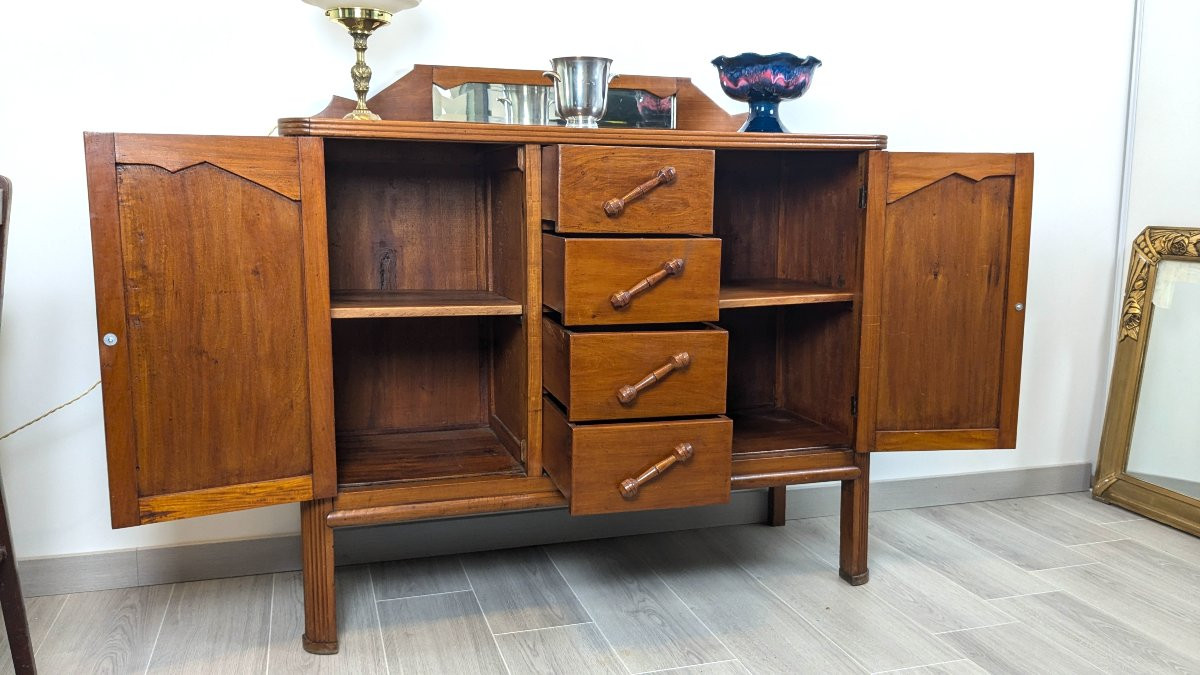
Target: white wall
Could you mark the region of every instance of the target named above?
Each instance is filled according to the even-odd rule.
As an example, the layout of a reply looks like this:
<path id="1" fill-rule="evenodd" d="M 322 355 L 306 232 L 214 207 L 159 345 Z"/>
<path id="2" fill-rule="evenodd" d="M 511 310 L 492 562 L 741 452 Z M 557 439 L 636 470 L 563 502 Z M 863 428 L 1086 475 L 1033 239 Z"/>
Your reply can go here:
<path id="1" fill-rule="evenodd" d="M 371 38 L 376 91 L 418 62 L 542 69 L 550 56 L 587 51 L 612 56 L 617 72 L 689 76 L 732 112 L 742 109 L 717 88 L 711 58 L 746 51 L 812 53 L 824 61 L 806 98 L 783 105 L 784 122 L 794 131 L 889 134 L 892 150 L 1037 152 L 1020 432 L 1017 450 L 878 455 L 873 476 L 880 479 L 1087 461 L 1094 456 L 1104 397 L 1101 375 L 1106 367 L 1133 4 L 1032 0 L 999 3 L 798 2 L 723 3 L 615 1 L 588 3 L 429 0 Z M 0 62 L 8 64 L 0 107 L 0 170 L 16 183 L 8 285 L 0 342 L 0 429 L 7 430 L 83 390 L 98 377 L 91 260 L 81 135 L 82 130 L 265 135 L 279 117 L 311 114 L 324 107 L 330 93 L 347 93 L 352 52 L 344 31 L 298 0 L 182 3 L 145 0 L 103 3 L 61 0 L 53 27 L 35 29 L 25 20 L 0 21 Z M 114 531 L 109 526 L 100 397 L 95 395 L 0 445 L 0 459 L 18 551 L 29 557 L 297 531 L 295 506 Z"/>
<path id="2" fill-rule="evenodd" d="M 1137 68 L 1136 115 L 1132 124 L 1133 139 L 1130 172 L 1127 222 L 1120 243 L 1120 295 L 1124 293 L 1125 276 L 1133 239 L 1147 226 L 1200 227 L 1200 124 L 1200 88 L 1194 86 L 1194 64 L 1200 61 L 1200 42 L 1195 39 L 1195 28 L 1200 25 L 1200 4 L 1186 0 L 1145 0 L 1142 20 L 1140 57 Z M 1200 331 L 1200 296 L 1195 263 L 1160 262 L 1151 335 L 1131 442 L 1128 471 L 1200 481 L 1200 443 L 1193 426 L 1178 421 L 1192 419 L 1200 408 L 1200 391 L 1193 384 L 1189 369 L 1181 362 L 1180 355 L 1193 351 Z M 1164 309 L 1158 301 L 1165 276 L 1176 277 L 1173 306 Z M 1167 267 L 1186 266 L 1184 274 L 1166 275 Z"/>
<path id="3" fill-rule="evenodd" d="M 1196 30 L 1200 25 L 1200 4 L 1187 0 L 1146 0 L 1141 30 L 1142 36 L 1137 84 L 1136 113 L 1132 126 L 1134 138 L 1131 169 L 1127 227 L 1122 244 L 1123 262 L 1128 263 L 1131 242 L 1147 226 L 1200 227 L 1200 191 L 1197 180 L 1200 173 L 1200 86 L 1196 86 L 1195 64 L 1200 62 L 1200 40 L 1196 40 Z M 1122 266 L 1121 275 L 1123 283 L 1125 270 Z"/>

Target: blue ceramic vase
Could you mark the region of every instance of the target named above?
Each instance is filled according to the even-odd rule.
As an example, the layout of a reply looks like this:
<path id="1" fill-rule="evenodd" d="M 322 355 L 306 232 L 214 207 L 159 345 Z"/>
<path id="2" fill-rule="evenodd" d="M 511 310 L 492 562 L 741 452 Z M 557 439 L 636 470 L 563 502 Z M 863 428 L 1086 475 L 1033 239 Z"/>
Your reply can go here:
<path id="1" fill-rule="evenodd" d="M 778 106 L 780 101 L 798 98 L 809 88 L 814 70 L 822 64 L 820 60 L 811 56 L 801 58 L 789 53 L 764 54 L 744 53 L 733 57 L 719 56 L 711 62 L 718 68 L 722 89 L 732 99 L 749 103 L 750 110 L 749 117 L 740 131 L 761 132 L 786 132 L 778 118 Z"/>

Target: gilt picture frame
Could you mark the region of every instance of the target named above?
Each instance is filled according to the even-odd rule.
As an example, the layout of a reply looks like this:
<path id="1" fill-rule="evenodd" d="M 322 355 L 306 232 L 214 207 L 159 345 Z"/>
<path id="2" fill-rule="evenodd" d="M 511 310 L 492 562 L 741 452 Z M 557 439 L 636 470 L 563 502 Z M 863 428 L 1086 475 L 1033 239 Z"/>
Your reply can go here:
<path id="1" fill-rule="evenodd" d="M 1148 227 L 1135 238 L 1125 288 L 1118 329 L 1117 342 L 1097 465 L 1092 488 L 1093 498 L 1116 505 L 1200 537 L 1200 500 L 1130 474 L 1128 468 L 1148 348 L 1153 334 L 1155 290 L 1161 262 L 1175 259 L 1200 266 L 1200 228 Z M 1181 368 L 1179 375 L 1182 386 L 1192 375 Z"/>

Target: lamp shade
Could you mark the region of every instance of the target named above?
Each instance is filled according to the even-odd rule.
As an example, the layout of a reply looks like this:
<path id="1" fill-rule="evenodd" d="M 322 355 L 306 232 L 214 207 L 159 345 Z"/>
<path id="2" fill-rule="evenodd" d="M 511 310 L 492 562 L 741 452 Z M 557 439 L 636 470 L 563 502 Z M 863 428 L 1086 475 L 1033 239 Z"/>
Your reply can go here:
<path id="1" fill-rule="evenodd" d="M 420 4 L 421 0 L 302 0 L 307 4 L 313 5 L 327 11 L 336 8 L 359 7 L 385 11 L 394 14 L 415 7 Z"/>

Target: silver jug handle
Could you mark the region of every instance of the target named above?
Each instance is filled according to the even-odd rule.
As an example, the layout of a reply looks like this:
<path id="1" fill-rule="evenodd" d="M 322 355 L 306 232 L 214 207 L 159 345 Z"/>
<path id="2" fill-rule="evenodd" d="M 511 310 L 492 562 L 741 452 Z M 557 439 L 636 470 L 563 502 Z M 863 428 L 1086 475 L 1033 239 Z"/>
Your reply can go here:
<path id="1" fill-rule="evenodd" d="M 548 77 L 552 79 L 557 82 L 561 80 L 560 76 L 556 72 L 552 71 L 545 71 L 541 74 L 545 77 Z"/>

